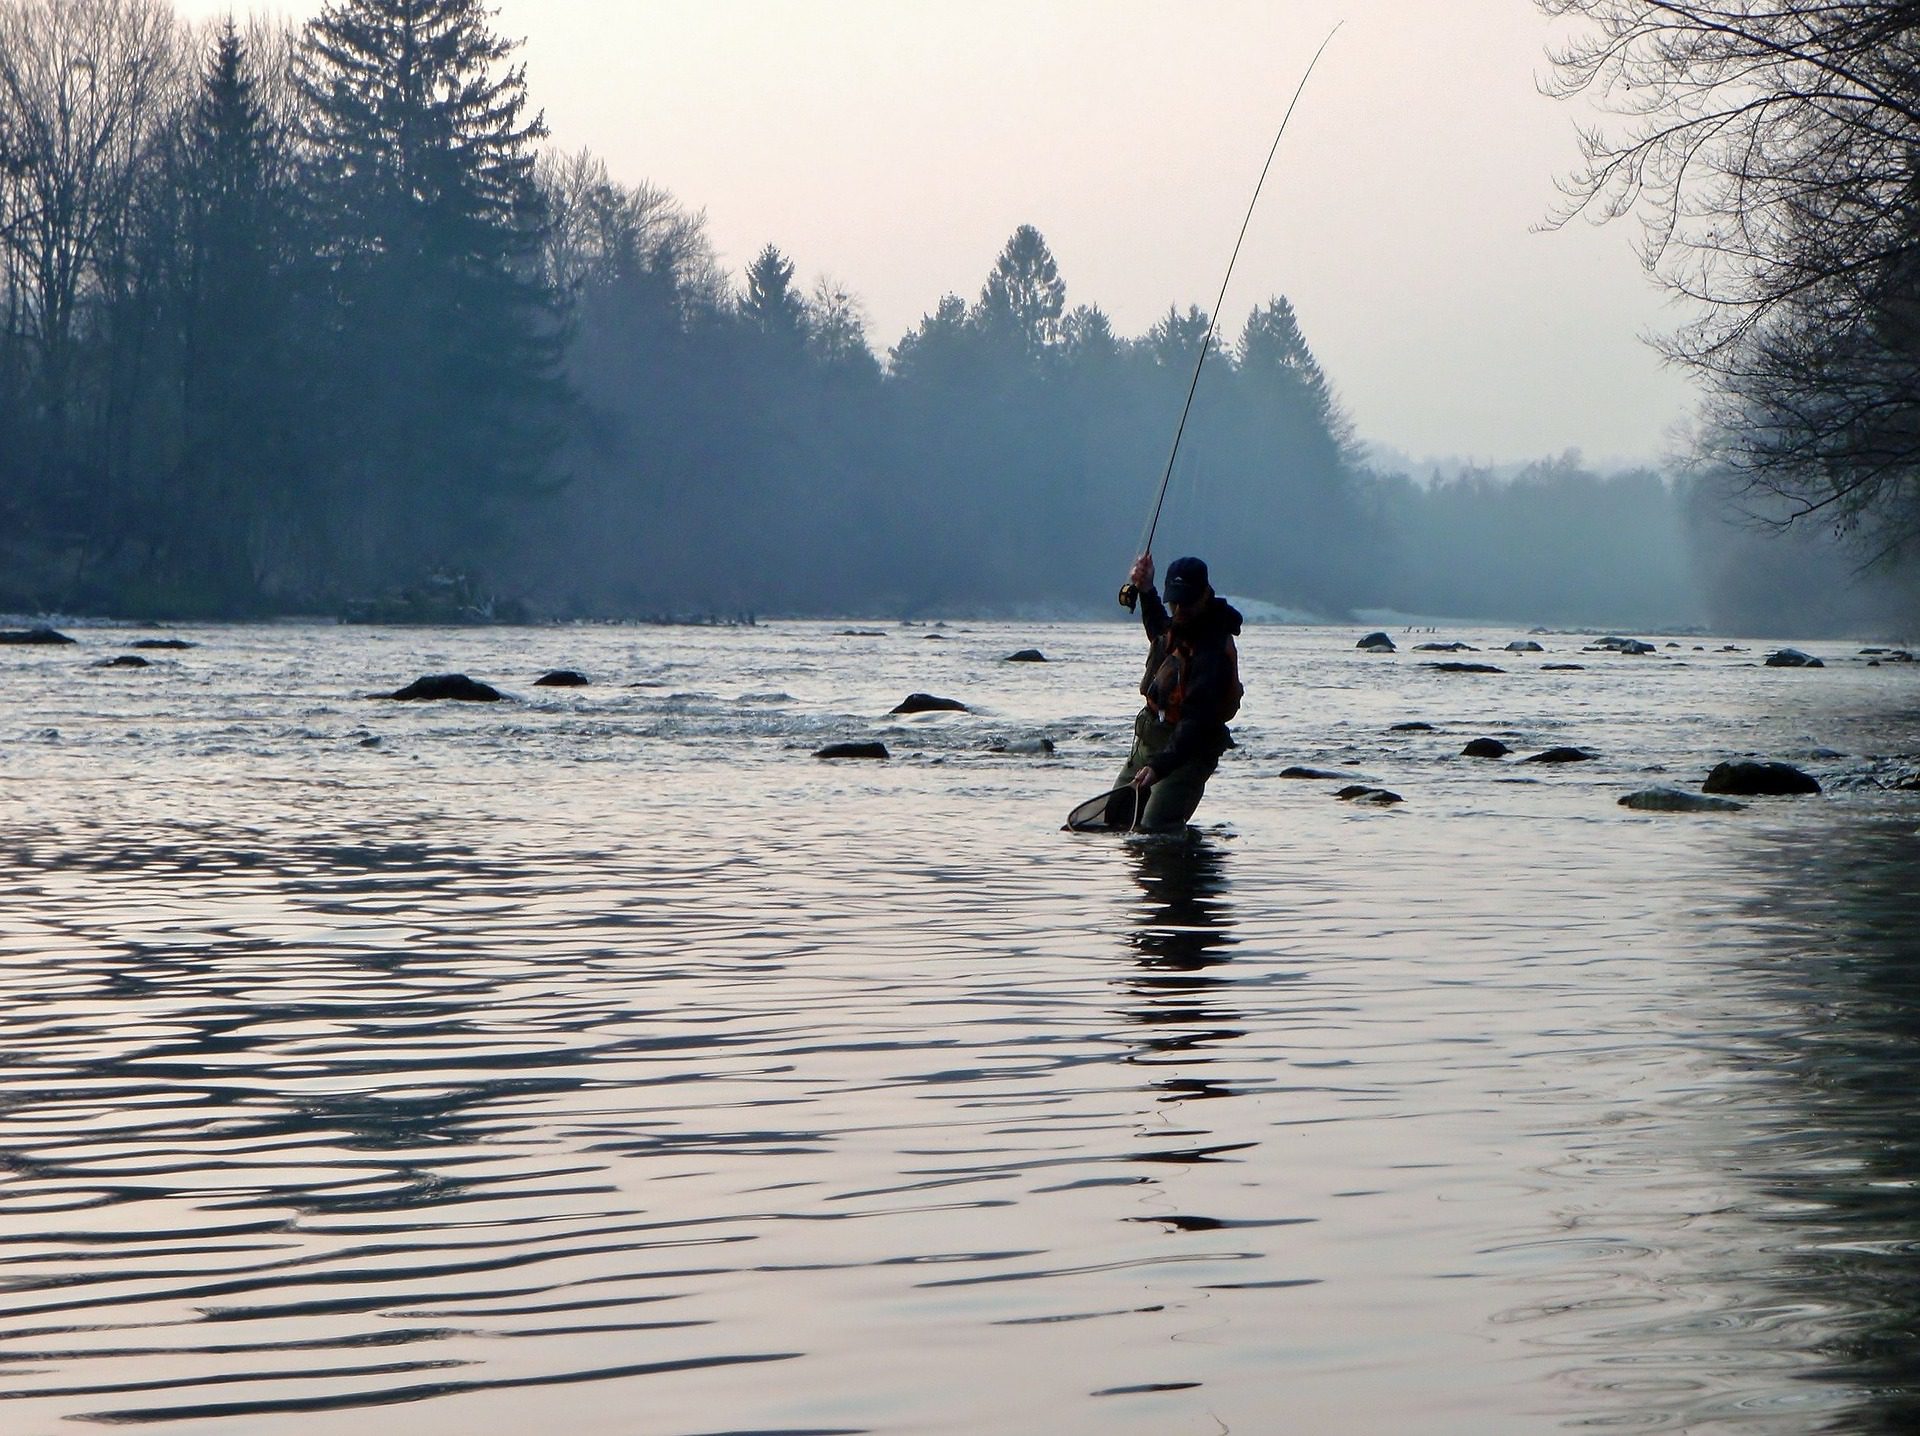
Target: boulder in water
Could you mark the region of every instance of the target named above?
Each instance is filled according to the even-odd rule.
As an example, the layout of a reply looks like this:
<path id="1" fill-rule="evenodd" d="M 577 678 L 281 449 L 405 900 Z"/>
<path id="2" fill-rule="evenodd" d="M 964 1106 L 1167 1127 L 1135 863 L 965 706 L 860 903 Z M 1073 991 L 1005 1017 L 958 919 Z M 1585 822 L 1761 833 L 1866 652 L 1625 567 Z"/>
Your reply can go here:
<path id="1" fill-rule="evenodd" d="M 427 701 L 446 700 L 480 702 L 495 702 L 501 700 L 502 694 L 490 685 L 473 680 L 462 673 L 425 676 L 394 692 L 375 696 L 402 701 Z"/>
<path id="2" fill-rule="evenodd" d="M 1517 652 L 1532 652 L 1536 653 L 1545 651 L 1542 645 L 1536 641 L 1529 639 L 1520 639 L 1509 642 L 1505 647 L 1506 651 Z"/>
<path id="3" fill-rule="evenodd" d="M 1822 791 L 1820 784 L 1810 775 L 1787 763 L 1743 760 L 1733 760 L 1716 764 L 1703 784 L 1703 791 L 1710 794 L 1730 794 L 1742 796 L 1817 794 Z"/>
<path id="4" fill-rule="evenodd" d="M 535 681 L 534 686 L 561 687 L 573 687 L 590 686 L 591 680 L 582 673 L 572 670 L 550 670 Z"/>
<path id="5" fill-rule="evenodd" d="M 820 759 L 887 759 L 891 756 L 884 744 L 877 741 L 860 742 L 839 742 L 829 744 L 815 751 L 813 756 Z"/>
<path id="6" fill-rule="evenodd" d="M 1654 644 L 1641 640 L 1608 635 L 1587 646 L 1592 650 L 1604 650 L 1630 655 L 1643 655 L 1655 653 L 1657 650 Z"/>
<path id="7" fill-rule="evenodd" d="M 1574 663 L 1549 663 L 1540 665 L 1540 671 L 1544 672 L 1563 671 L 1585 671 L 1585 665 Z"/>
<path id="8" fill-rule="evenodd" d="M 187 650 L 198 646 L 195 642 L 174 638 L 166 639 L 142 639 L 133 641 L 129 646 L 137 650 Z"/>
<path id="9" fill-rule="evenodd" d="M 967 706 L 956 700 L 919 692 L 911 693 L 889 712 L 894 715 L 936 711 L 969 712 Z"/>
<path id="10" fill-rule="evenodd" d="M 1662 812 L 1723 812 L 1744 810 L 1747 805 L 1724 798 L 1712 797 L 1664 785 L 1658 785 L 1624 795 L 1618 800 L 1619 805 L 1637 811 Z"/>
<path id="11" fill-rule="evenodd" d="M 1769 654 L 1764 661 L 1764 666 L 1782 668 L 1825 667 L 1824 661 L 1795 648 L 1786 647 Z"/>
<path id="12" fill-rule="evenodd" d="M 0 630 L 0 644 L 11 645 L 54 645 L 73 644 L 75 640 L 45 625 L 39 625 L 27 630 Z"/>
<path id="13" fill-rule="evenodd" d="M 1462 749 L 1462 755 L 1477 758 L 1501 758 L 1513 751 L 1505 744 L 1499 740 L 1491 738 L 1477 738 L 1468 742 Z"/>
<path id="14" fill-rule="evenodd" d="M 1339 790 L 1335 795 L 1340 800 L 1387 806 L 1405 801 L 1401 796 L 1387 789 L 1365 785 L 1350 785 Z"/>
<path id="15" fill-rule="evenodd" d="M 1430 662 L 1423 665 L 1440 672 L 1471 674 L 1500 674 L 1506 671 L 1494 665 L 1474 662 L 1446 661 L 1444 662 Z"/>
<path id="16" fill-rule="evenodd" d="M 1344 781 L 1352 777 L 1350 773 L 1299 766 L 1288 766 L 1278 776 L 1284 779 L 1298 779 Z"/>
<path id="17" fill-rule="evenodd" d="M 1419 652 L 1444 652 L 1479 651 L 1473 646 L 1460 641 L 1428 642 L 1415 645 L 1412 651 Z"/>
<path id="18" fill-rule="evenodd" d="M 1356 645 L 1357 649 L 1373 652 L 1396 652 L 1396 646 L 1391 638 L 1383 631 L 1375 631 L 1361 638 Z"/>
<path id="19" fill-rule="evenodd" d="M 1429 732 L 1436 731 L 1433 724 L 1422 721 L 1411 721 L 1391 725 L 1389 732 Z"/>
<path id="20" fill-rule="evenodd" d="M 113 657 L 97 660 L 93 666 L 103 668 L 145 668 L 151 666 L 150 661 L 143 657 L 131 654 L 124 654 Z"/>
<path id="21" fill-rule="evenodd" d="M 1026 648 L 1008 655 L 1004 661 L 1011 662 L 1036 663 L 1044 663 L 1048 661 L 1044 654 L 1038 648 Z"/>
<path id="22" fill-rule="evenodd" d="M 1576 747 L 1566 746 L 1557 746 L 1529 756 L 1521 761 L 1526 763 L 1559 764 L 1590 761 L 1596 758 L 1596 754 Z"/>

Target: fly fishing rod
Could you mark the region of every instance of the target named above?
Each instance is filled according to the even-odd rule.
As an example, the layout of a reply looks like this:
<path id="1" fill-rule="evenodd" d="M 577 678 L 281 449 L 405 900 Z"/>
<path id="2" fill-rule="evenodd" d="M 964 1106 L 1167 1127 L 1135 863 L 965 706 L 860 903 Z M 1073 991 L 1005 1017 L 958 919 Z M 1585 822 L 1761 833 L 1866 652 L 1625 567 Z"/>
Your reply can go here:
<path id="1" fill-rule="evenodd" d="M 1344 21 L 1340 21 L 1332 28 L 1312 57 L 1286 110 L 1256 185 L 1231 255 L 1198 357 L 1149 523 L 1138 552 L 1143 555 L 1150 552 L 1183 434 L 1205 360 L 1210 350 L 1229 282 L 1255 208 L 1289 120 L 1321 56 Z M 1137 606 L 1138 590 L 1130 580 L 1119 589 L 1118 602 L 1130 612 Z"/>

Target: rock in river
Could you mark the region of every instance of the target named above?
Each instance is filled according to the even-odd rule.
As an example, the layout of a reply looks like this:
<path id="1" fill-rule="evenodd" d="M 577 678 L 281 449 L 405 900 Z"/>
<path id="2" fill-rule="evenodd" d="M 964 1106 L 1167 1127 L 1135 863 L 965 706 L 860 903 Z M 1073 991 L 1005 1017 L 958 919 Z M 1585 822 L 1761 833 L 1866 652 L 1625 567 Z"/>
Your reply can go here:
<path id="1" fill-rule="evenodd" d="M 195 642 L 175 638 L 164 639 L 141 639 L 133 641 L 129 646 L 137 650 L 185 650 L 197 647 Z"/>
<path id="2" fill-rule="evenodd" d="M 1356 644 L 1356 648 L 1372 652 L 1396 652 L 1396 646 L 1391 638 L 1383 631 L 1375 631 L 1361 638 Z"/>
<path id="3" fill-rule="evenodd" d="M 1824 661 L 1795 648 L 1786 647 L 1769 654 L 1764 661 L 1764 666 L 1780 668 L 1825 667 Z"/>
<path id="4" fill-rule="evenodd" d="M 1043 653 L 1038 648 L 1026 648 L 1008 655 L 1004 661 L 1011 662 L 1020 662 L 1043 663 L 1048 661 Z"/>
<path id="5" fill-rule="evenodd" d="M 1506 651 L 1517 652 L 1530 652 L 1537 653 L 1545 651 L 1542 645 L 1536 641 L 1528 640 L 1514 640 L 1505 645 Z"/>
<path id="6" fill-rule="evenodd" d="M 1352 777 L 1350 773 L 1300 766 L 1288 766 L 1278 776 L 1284 779 L 1299 779 L 1344 781 Z"/>
<path id="7" fill-rule="evenodd" d="M 1399 795 L 1387 789 L 1363 785 L 1350 785 L 1339 790 L 1335 796 L 1341 800 L 1385 806 L 1399 803 L 1405 800 Z"/>
<path id="8" fill-rule="evenodd" d="M 1521 761 L 1528 763 L 1557 764 L 1580 762 L 1593 760 L 1597 755 L 1585 750 L 1568 746 L 1557 746 L 1529 756 Z"/>
<path id="9" fill-rule="evenodd" d="M 1712 769 L 1703 785 L 1703 791 L 1710 794 L 1730 794 L 1746 796 L 1817 794 L 1822 791 L 1820 784 L 1810 775 L 1787 763 L 1736 760 L 1719 763 Z"/>
<path id="10" fill-rule="evenodd" d="M 13 645 L 49 645 L 70 644 L 76 641 L 44 624 L 27 630 L 0 630 L 0 644 Z"/>
<path id="11" fill-rule="evenodd" d="M 564 687 L 590 686 L 591 679 L 575 670 L 550 670 L 535 681 L 535 686 Z"/>
<path id="12" fill-rule="evenodd" d="M 394 700 L 413 701 L 449 700 L 483 702 L 501 701 L 502 694 L 490 685 L 473 680 L 462 673 L 425 676 L 394 692 L 377 696 Z"/>
<path id="13" fill-rule="evenodd" d="M 887 759 L 891 756 L 884 744 L 876 741 L 863 742 L 841 742 L 829 744 L 816 751 L 813 756 L 822 759 Z"/>
<path id="14" fill-rule="evenodd" d="M 143 657 L 131 654 L 123 654 L 114 657 L 97 660 L 93 666 L 104 668 L 145 668 L 151 666 L 150 661 Z"/>
<path id="15" fill-rule="evenodd" d="M 1462 755 L 1477 758 L 1501 758 L 1510 753 L 1512 749 L 1499 740 L 1491 738 L 1478 738 L 1468 742 L 1462 749 Z"/>
<path id="16" fill-rule="evenodd" d="M 909 714 L 934 711 L 970 712 L 967 706 L 956 700 L 919 692 L 910 694 L 891 710 L 892 714 Z"/>
<path id="17" fill-rule="evenodd" d="M 1624 795 L 1618 801 L 1620 806 L 1639 811 L 1670 812 L 1720 812 L 1745 810 L 1746 805 L 1723 798 L 1711 797 L 1668 786 L 1654 786 Z"/>
<path id="18" fill-rule="evenodd" d="M 1494 665 L 1475 662 L 1446 661 L 1425 663 L 1423 666 L 1442 672 L 1472 674 L 1499 674 L 1506 671 Z"/>

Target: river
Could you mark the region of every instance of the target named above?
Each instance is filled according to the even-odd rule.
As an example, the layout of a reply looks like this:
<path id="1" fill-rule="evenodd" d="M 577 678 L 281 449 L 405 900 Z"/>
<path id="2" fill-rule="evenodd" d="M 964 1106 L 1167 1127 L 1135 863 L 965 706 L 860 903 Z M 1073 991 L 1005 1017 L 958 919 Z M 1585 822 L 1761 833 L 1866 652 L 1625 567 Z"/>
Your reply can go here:
<path id="1" fill-rule="evenodd" d="M 1106 786 L 1123 753 L 1142 644 L 1123 624 L 779 624 L 747 628 L 364 629 L 298 624 L 174 629 L 199 645 L 135 670 L 94 667 L 142 633 L 89 626 L 76 648 L 0 648 L 0 1431 L 31 1436 L 114 1422 L 165 1433 L 645 1436 L 1213 1432 L 1910 1431 L 1920 1419 L 1920 931 L 1920 793 L 1882 786 L 1920 760 L 1920 665 L 1871 666 L 1852 644 L 1815 644 L 1823 669 L 1762 668 L 1765 643 L 1684 637 L 1633 658 L 1547 634 L 1539 656 L 1495 652 L 1514 632 L 1460 629 L 1479 654 L 1358 653 L 1355 629 L 1253 628 L 1238 739 L 1184 841 L 1063 834 L 1065 811 Z M 1635 814 L 1617 797 L 1746 754 L 1796 762 L 1828 789 L 1727 814 Z M 507 689 L 501 704 L 389 704 L 368 695 L 453 669 Z M 1287 764 L 1345 771 L 1406 801 L 1357 807 Z M 961 698 L 974 712 L 887 716 L 913 690 Z M 816 747 L 879 737 L 888 762 L 820 762 Z M 1559 743 L 1598 754 L 1578 765 L 1521 761 Z M 532 686 L 559 665 L 588 673 L 587 688 Z M 1460 756 L 1481 735 L 1514 747 L 1505 761 Z M 1506 671 L 1450 674 L 1429 664 L 1464 657 Z"/>

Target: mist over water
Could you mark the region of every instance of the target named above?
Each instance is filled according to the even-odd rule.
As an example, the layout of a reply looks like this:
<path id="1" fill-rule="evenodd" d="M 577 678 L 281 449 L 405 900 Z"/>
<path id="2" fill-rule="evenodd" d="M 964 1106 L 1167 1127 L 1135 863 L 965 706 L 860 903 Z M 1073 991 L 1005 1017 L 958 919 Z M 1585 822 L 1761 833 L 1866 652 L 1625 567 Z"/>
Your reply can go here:
<path id="1" fill-rule="evenodd" d="M 1913 1415 L 1914 969 L 1920 797 L 1877 787 L 1920 754 L 1920 671 L 1821 646 L 1826 670 L 1772 670 L 1704 639 L 1631 660 L 1559 636 L 1478 676 L 1353 651 L 1353 630 L 1252 629 L 1243 645 L 1249 699 L 1190 842 L 1122 841 L 1059 833 L 1067 807 L 1104 787 L 1122 756 L 1141 644 L 1121 625 L 887 627 L 784 623 L 755 629 L 360 630 L 296 626 L 189 629 L 203 645 L 136 672 L 89 668 L 120 636 L 1 656 L 0 1004 L 0 1429 L 38 1432 L 103 1421 L 168 1432 L 831 1432 L 1696 1429 L 1901 1431 Z M 1632 815 L 1615 798 L 1745 752 L 1799 762 L 1829 791 L 1724 815 Z M 501 705 L 381 704 L 364 695 L 455 668 L 510 690 Z M 1408 799 L 1370 811 L 1278 773 L 1288 763 L 1347 769 Z M 822 742 L 876 736 L 893 752 L 884 765 L 816 762 Z M 962 698 L 973 713 L 883 716 L 910 689 Z M 1517 761 L 1560 742 L 1600 754 L 1566 769 Z M 1473 736 L 1503 736 L 1513 760 L 1459 758 Z M 595 678 L 579 691 L 531 686 L 561 664 Z M 1441 634 L 1496 648 L 1513 633 Z"/>

